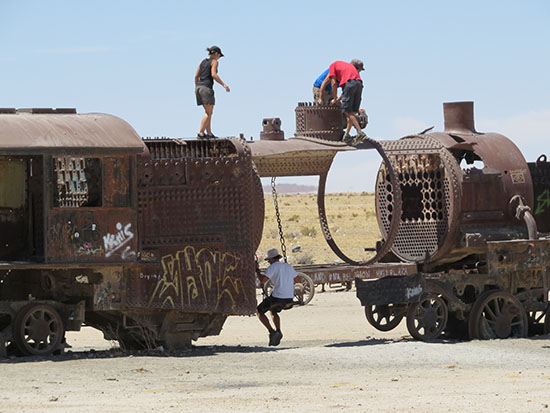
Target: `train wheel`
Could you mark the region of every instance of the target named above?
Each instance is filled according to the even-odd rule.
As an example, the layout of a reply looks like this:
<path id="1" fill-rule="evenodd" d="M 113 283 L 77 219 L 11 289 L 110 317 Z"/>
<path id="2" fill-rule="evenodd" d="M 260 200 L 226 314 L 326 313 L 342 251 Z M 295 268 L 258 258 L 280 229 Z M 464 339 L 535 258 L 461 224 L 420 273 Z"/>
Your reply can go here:
<path id="1" fill-rule="evenodd" d="M 59 349 L 63 340 L 65 332 L 62 319 L 57 311 L 50 304 L 30 303 L 22 308 L 17 314 L 14 321 L 13 330 L 14 341 L 17 348 L 23 355 L 37 355 L 41 356 L 50 355 L 55 351 Z"/>
<path id="2" fill-rule="evenodd" d="M 480 295 L 472 308 L 469 319 L 469 333 L 471 339 L 490 339 L 514 337 L 526 337 L 528 332 L 528 319 L 527 314 L 520 302 L 512 294 L 499 290 L 490 290 Z"/>
<path id="3" fill-rule="evenodd" d="M 294 294 L 294 300 L 295 304 L 301 305 L 305 305 L 309 303 L 312 299 L 314 295 L 315 291 L 315 286 L 313 280 L 307 274 L 303 273 L 298 273 L 297 279 L 295 283 Z M 264 294 L 267 296 L 271 295 L 274 287 L 271 279 L 264 284 L 263 289 Z"/>
<path id="4" fill-rule="evenodd" d="M 372 326 L 380 331 L 390 331 L 399 325 L 406 313 L 406 307 L 402 305 L 387 304 L 385 305 L 369 305 L 365 306 L 365 315 L 368 321 Z"/>
<path id="5" fill-rule="evenodd" d="M 297 279 L 295 283 L 295 299 L 299 305 L 305 305 L 309 303 L 312 299 L 314 295 L 315 291 L 315 286 L 313 281 L 311 277 L 304 273 L 298 273 Z"/>
<path id="6" fill-rule="evenodd" d="M 444 330 L 446 326 L 448 318 L 448 312 L 446 303 L 441 297 L 435 294 L 427 294 L 421 298 L 420 302 L 411 304 L 407 313 L 407 328 L 410 334 L 415 338 L 424 341 L 429 341 L 438 338 Z"/>

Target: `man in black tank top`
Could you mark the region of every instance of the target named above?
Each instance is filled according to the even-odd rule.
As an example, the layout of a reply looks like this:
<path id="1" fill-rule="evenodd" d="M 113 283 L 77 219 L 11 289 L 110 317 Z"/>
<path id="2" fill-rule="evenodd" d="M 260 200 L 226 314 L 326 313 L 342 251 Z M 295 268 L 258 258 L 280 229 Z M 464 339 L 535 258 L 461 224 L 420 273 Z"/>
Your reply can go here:
<path id="1" fill-rule="evenodd" d="M 228 93 L 231 89 L 222 81 L 218 74 L 218 59 L 224 56 L 218 46 L 213 46 L 207 49 L 209 56 L 200 63 L 197 69 L 195 77 L 195 92 L 197 101 L 197 105 L 204 107 L 205 113 L 201 121 L 200 129 L 197 137 L 201 139 L 207 138 L 215 138 L 211 130 L 211 121 L 215 101 L 213 85 L 215 81 L 224 87 Z"/>

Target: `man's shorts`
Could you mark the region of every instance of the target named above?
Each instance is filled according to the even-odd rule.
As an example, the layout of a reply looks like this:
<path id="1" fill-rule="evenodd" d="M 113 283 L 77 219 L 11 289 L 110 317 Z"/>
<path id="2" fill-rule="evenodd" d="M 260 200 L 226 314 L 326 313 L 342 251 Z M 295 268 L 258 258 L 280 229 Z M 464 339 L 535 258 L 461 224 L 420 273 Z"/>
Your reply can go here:
<path id="1" fill-rule="evenodd" d="M 354 113 L 358 112 L 360 107 L 361 101 L 361 97 L 363 86 L 363 82 L 357 79 L 353 79 L 346 82 L 343 87 L 342 97 L 341 101 L 344 114 L 345 113 Z"/>
<path id="2" fill-rule="evenodd" d="M 333 99 L 332 92 L 325 91 L 325 92 L 323 96 L 322 103 L 324 105 L 329 105 L 331 100 Z M 315 103 L 319 100 L 320 94 L 320 88 L 315 86 L 313 86 L 313 98 Z"/>
<path id="3" fill-rule="evenodd" d="M 262 314 L 264 314 L 268 311 L 275 313 L 280 312 L 284 308 L 286 304 L 293 302 L 293 298 L 283 299 L 271 296 L 267 296 L 257 307 L 257 311 Z"/>
<path id="4" fill-rule="evenodd" d="M 205 105 L 214 105 L 215 103 L 214 91 L 213 89 L 206 86 L 197 86 L 195 90 L 197 103 L 198 106 Z"/>

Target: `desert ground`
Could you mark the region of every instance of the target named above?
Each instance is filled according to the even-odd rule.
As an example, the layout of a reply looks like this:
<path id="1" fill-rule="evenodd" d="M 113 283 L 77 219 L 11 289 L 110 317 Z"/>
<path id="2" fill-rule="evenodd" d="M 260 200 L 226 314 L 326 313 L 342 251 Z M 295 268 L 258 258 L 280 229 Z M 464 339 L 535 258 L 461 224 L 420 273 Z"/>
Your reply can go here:
<path id="1" fill-rule="evenodd" d="M 310 304 L 282 312 L 284 338 L 278 347 L 268 347 L 266 332 L 255 317 L 233 317 L 228 319 L 220 336 L 199 339 L 191 350 L 176 352 L 157 351 L 122 353 L 115 344 L 103 340 L 101 333 L 86 326 L 80 333 L 68 333 L 68 342 L 71 346 L 63 355 L 45 358 L 23 358 L 0 361 L 0 376 L 4 385 L 0 394 L 0 412 L 133 412 L 232 411 L 255 412 L 282 411 L 298 412 L 321 411 L 385 412 L 402 411 L 439 412 L 485 411 L 489 412 L 550 411 L 550 338 L 546 337 L 484 341 L 439 341 L 428 343 L 414 341 L 408 334 L 403 321 L 394 331 L 382 333 L 369 326 L 354 291 L 328 291 L 322 293 L 318 291 Z"/>
<path id="2" fill-rule="evenodd" d="M 171 352 L 161 349 L 139 352 L 122 352 L 116 343 L 105 341 L 101 333 L 89 327 L 67 334 L 68 347 L 62 355 L 43 358 L 32 357 L 0 359 L 0 378 L 3 384 L 0 394 L 0 412 L 191 412 L 348 411 L 491 412 L 550 411 L 550 337 L 542 336 L 526 339 L 457 341 L 443 340 L 427 343 L 412 340 L 403 322 L 391 332 L 379 332 L 369 325 L 354 289 L 329 288 L 325 293 L 318 287 L 311 303 L 282 312 L 283 339 L 279 347 L 268 347 L 267 332 L 255 317 L 229 317 L 220 335 L 199 339 L 190 350 Z M 291 263 L 315 263 L 335 261 L 324 241 L 317 222 L 315 195 L 283 195 L 279 198 Z M 373 194 L 328 195 L 327 213 L 338 243 L 355 258 L 365 254 L 364 247 L 373 245 L 378 235 L 372 203 Z M 270 197 L 266 195 L 266 223 L 260 253 L 278 245 L 278 231 Z M 292 253 L 292 249 L 300 246 L 300 251 Z"/>

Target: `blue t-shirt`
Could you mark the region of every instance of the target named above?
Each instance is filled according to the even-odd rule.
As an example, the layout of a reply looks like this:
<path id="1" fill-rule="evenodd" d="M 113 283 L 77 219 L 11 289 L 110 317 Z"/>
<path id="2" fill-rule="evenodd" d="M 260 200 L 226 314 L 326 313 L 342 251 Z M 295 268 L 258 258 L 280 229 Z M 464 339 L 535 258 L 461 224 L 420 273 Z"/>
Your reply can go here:
<path id="1" fill-rule="evenodd" d="M 317 78 L 313 85 L 315 87 L 320 87 L 322 83 L 328 74 L 329 70 L 330 69 L 327 69 Z M 329 82 L 325 89 L 326 91 L 331 92 L 332 88 L 331 87 L 331 82 Z"/>

